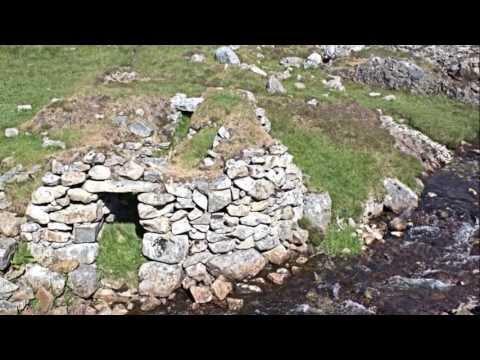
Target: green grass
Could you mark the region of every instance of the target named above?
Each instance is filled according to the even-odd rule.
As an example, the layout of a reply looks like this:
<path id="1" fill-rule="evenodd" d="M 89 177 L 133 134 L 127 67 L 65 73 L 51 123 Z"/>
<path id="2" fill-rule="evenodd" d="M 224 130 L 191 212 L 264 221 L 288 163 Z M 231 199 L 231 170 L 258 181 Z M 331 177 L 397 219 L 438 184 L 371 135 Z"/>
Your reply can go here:
<path id="1" fill-rule="evenodd" d="M 99 254 L 97 260 L 97 266 L 102 277 L 117 279 L 121 279 L 131 286 L 136 286 L 138 279 L 138 269 L 145 260 L 141 251 L 141 240 L 137 235 L 135 229 L 135 224 L 131 223 L 115 223 L 104 225 L 102 236 L 99 240 Z"/>
<path id="2" fill-rule="evenodd" d="M 383 94 L 394 94 L 397 100 L 391 101 L 385 101 L 380 98 L 376 98 L 368 96 L 370 90 L 357 84 L 348 84 L 347 89 L 349 96 L 353 98 L 363 106 L 373 109 L 381 108 L 385 114 L 390 114 L 396 119 L 403 118 L 407 120 L 407 124 L 421 131 L 439 143 L 444 144 L 453 149 L 459 145 L 462 140 L 470 142 L 479 142 L 480 118 L 480 112 L 477 106 L 459 103 L 442 96 L 420 96 L 400 91 L 392 91 L 375 88 L 370 91 L 379 91 Z"/>
<path id="3" fill-rule="evenodd" d="M 20 242 L 18 245 L 13 257 L 11 263 L 14 267 L 20 267 L 20 266 L 28 264 L 34 261 L 34 259 L 30 251 L 26 242 Z"/>
<path id="4" fill-rule="evenodd" d="M 332 224 L 329 228 L 325 237 L 323 241 L 320 246 L 325 252 L 327 254 L 331 256 L 351 256 L 358 255 L 361 251 L 362 244 L 356 233 L 354 228 L 348 226 L 343 229 L 338 228 L 337 226 Z M 348 249 L 349 253 L 344 253 L 345 249 Z"/>
<path id="5" fill-rule="evenodd" d="M 178 149 L 178 161 L 181 166 L 187 169 L 197 166 L 200 161 L 207 155 L 207 152 L 211 147 L 216 134 L 217 134 L 217 127 L 209 127 L 201 130 L 190 139 L 180 145 Z"/>
<path id="6" fill-rule="evenodd" d="M 412 157 L 401 154 L 393 148 L 393 142 L 381 129 L 362 131 L 361 124 L 356 124 L 348 113 L 343 114 L 336 113 L 334 120 L 313 118 L 312 123 L 299 125 L 294 115 L 302 112 L 297 103 L 291 104 L 287 102 L 263 102 L 272 120 L 272 133 L 287 146 L 294 157 L 294 160 L 307 176 L 307 187 L 313 191 L 328 191 L 332 199 L 335 216 L 356 218 L 361 214 L 362 204 L 370 194 L 382 196 L 382 179 L 386 176 L 394 176 L 411 186 L 415 187 L 415 177 L 421 174 L 421 164 Z"/>

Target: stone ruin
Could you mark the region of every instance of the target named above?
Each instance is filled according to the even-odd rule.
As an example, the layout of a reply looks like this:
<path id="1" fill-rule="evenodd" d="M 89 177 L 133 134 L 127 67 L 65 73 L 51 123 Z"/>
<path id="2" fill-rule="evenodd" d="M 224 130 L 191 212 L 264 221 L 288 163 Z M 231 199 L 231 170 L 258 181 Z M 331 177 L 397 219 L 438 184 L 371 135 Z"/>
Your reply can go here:
<path id="1" fill-rule="evenodd" d="M 254 277 L 262 271 L 268 262 L 279 266 L 296 255 L 308 252 L 308 232 L 299 227 L 298 222 L 303 216 L 303 199 L 306 189 L 303 184 L 301 171 L 294 163 L 286 147 L 277 142 L 267 148 L 246 149 L 238 156 L 225 162 L 223 174 L 211 180 L 198 179 L 187 182 L 164 178 L 162 171 L 163 159 L 144 156 L 145 150 L 139 147 L 131 158 L 126 158 L 113 151 L 104 153 L 96 151 L 75 155 L 69 162 L 51 161 L 51 170 L 42 177 L 43 185 L 33 193 L 26 212 L 28 222 L 21 226 L 21 239 L 26 242 L 37 264 L 27 266 L 25 277 L 34 288 L 37 274 L 61 268 L 66 275 L 55 273 L 62 288 L 66 283 L 76 295 L 86 299 L 92 296 L 97 289 L 96 259 L 99 251 L 99 240 L 103 224 L 116 221 L 115 197 L 132 193 L 136 198 L 139 223 L 143 230 L 142 251 L 147 260 L 139 269 L 139 295 L 161 298 L 167 297 L 180 287 L 189 290 L 196 302 L 203 303 L 211 301 L 214 296 L 222 301 L 227 295 L 229 287 L 219 286 L 228 281 L 239 281 Z M 124 149 L 129 144 L 120 144 Z"/>

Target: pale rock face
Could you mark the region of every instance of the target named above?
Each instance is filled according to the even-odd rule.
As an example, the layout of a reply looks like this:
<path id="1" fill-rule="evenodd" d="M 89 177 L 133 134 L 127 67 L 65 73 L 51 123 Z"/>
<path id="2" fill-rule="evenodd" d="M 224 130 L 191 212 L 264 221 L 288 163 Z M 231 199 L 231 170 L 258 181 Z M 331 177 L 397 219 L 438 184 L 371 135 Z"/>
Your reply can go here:
<path id="1" fill-rule="evenodd" d="M 82 244 L 85 243 L 93 243 L 97 241 L 97 237 L 100 231 L 101 227 L 101 223 L 95 223 L 91 224 L 78 224 L 74 226 L 73 237 L 74 235 L 74 243 Z"/>
<path id="2" fill-rule="evenodd" d="M 19 287 L 13 283 L 1 277 L 0 278 L 0 300 L 5 300 L 9 298 Z"/>
<path id="3" fill-rule="evenodd" d="M 229 47 L 224 46 L 226 47 L 221 47 L 216 50 L 215 53 L 215 57 L 219 63 L 224 64 L 238 65 L 240 64 L 240 60 L 235 52 Z"/>
<path id="4" fill-rule="evenodd" d="M 111 176 L 111 172 L 110 168 L 107 167 L 102 165 L 96 165 L 91 168 L 88 174 L 92 180 L 106 180 L 110 178 Z"/>
<path id="5" fill-rule="evenodd" d="M 72 186 L 79 185 L 85 182 L 86 178 L 86 174 L 82 172 L 78 171 L 68 171 L 64 173 L 63 173 L 61 177 L 61 182 L 63 186 L 67 186 L 68 187 Z"/>
<path id="6" fill-rule="evenodd" d="M 212 242 L 208 244 L 209 249 L 214 253 L 226 253 L 231 251 L 235 249 L 236 247 L 236 241 L 233 239 L 229 239 L 224 241 Z"/>
<path id="7" fill-rule="evenodd" d="M 307 69 L 314 68 L 318 68 L 319 66 L 322 62 L 322 56 L 319 54 L 315 52 L 314 52 L 305 60 L 304 64 L 304 68 Z"/>
<path id="8" fill-rule="evenodd" d="M 225 190 L 211 191 L 208 192 L 208 211 L 212 213 L 220 210 L 224 208 L 229 204 L 232 202 L 231 192 L 229 188 Z"/>
<path id="9" fill-rule="evenodd" d="M 207 247 L 206 243 L 203 244 L 206 246 L 198 247 L 198 250 L 202 251 L 201 252 L 197 252 L 194 254 L 188 257 L 183 263 L 184 268 L 186 268 L 194 265 L 200 263 L 205 263 L 209 260 L 214 256 L 211 252 L 207 251 L 204 251 L 208 248 Z"/>
<path id="10" fill-rule="evenodd" d="M 239 281 L 248 278 L 254 277 L 263 269 L 266 264 L 265 258 L 257 251 L 253 249 L 249 249 L 247 250 L 238 251 L 231 254 L 225 254 L 214 257 L 207 262 L 207 267 L 213 274 L 217 273 L 222 274 L 228 278 Z"/>
<path id="11" fill-rule="evenodd" d="M 27 207 L 26 212 L 26 216 L 31 220 L 39 224 L 44 225 L 48 224 L 50 220 L 49 214 L 44 211 L 42 207 L 36 206 L 31 204 Z"/>
<path id="12" fill-rule="evenodd" d="M 281 82 L 274 76 L 270 76 L 267 83 L 267 91 L 271 94 L 284 94 L 287 92 L 286 91 Z"/>
<path id="13" fill-rule="evenodd" d="M 68 192 L 67 193 L 71 201 L 78 202 L 80 202 L 84 204 L 88 204 L 90 203 L 98 200 L 98 195 L 90 193 L 81 188 L 75 188 L 68 190 Z"/>
<path id="14" fill-rule="evenodd" d="M 197 263 L 197 264 L 189 266 L 190 267 L 185 267 L 185 271 L 188 276 L 192 278 L 198 282 L 202 282 L 206 285 L 210 285 L 214 281 L 213 277 L 209 274 L 205 265 L 201 263 Z"/>
<path id="15" fill-rule="evenodd" d="M 195 112 L 198 107 L 204 100 L 202 97 L 194 97 L 188 98 L 185 94 L 181 93 L 177 93 L 175 96 L 170 99 L 171 105 L 173 108 L 179 111 L 192 113 Z"/>
<path id="16" fill-rule="evenodd" d="M 135 181 L 140 179 L 142 176 L 144 172 L 144 167 L 136 162 L 132 160 L 130 161 L 129 161 L 125 164 L 117 169 L 117 173 L 121 176 Z"/>
<path id="17" fill-rule="evenodd" d="M 142 249 L 143 254 L 150 259 L 169 264 L 174 264 L 179 263 L 185 259 L 187 255 L 189 245 L 188 236 L 184 235 L 176 236 L 172 236 L 170 239 L 163 235 L 151 233 L 146 233 L 144 236 L 142 244 L 143 244 Z"/>
<path id="18" fill-rule="evenodd" d="M 250 207 L 247 205 L 234 205 L 232 204 L 227 206 L 227 211 L 230 216 L 238 217 L 242 217 L 247 216 L 250 212 Z"/>
<path id="19" fill-rule="evenodd" d="M 264 252 L 263 255 L 268 261 L 272 263 L 277 265 L 281 265 L 287 261 L 289 257 L 289 252 L 288 252 L 283 245 L 279 245 L 277 246 L 271 250 Z"/>
<path id="20" fill-rule="evenodd" d="M 161 184 L 152 183 L 143 181 L 121 180 L 116 181 L 112 180 L 101 181 L 87 180 L 83 186 L 83 189 L 91 193 L 142 193 L 153 192 L 161 188 Z"/>
<path id="21" fill-rule="evenodd" d="M 60 243 L 65 243 L 69 241 L 71 236 L 70 237 L 70 233 L 59 231 L 54 231 L 47 229 L 43 229 L 42 228 L 40 238 L 41 236 L 41 240 L 49 242 Z"/>
<path id="22" fill-rule="evenodd" d="M 409 188 L 405 184 L 401 183 L 398 179 L 386 178 L 384 181 L 384 186 L 387 193 L 384 200 L 384 205 L 389 208 L 394 212 L 398 214 L 402 213 L 404 211 L 412 210 L 418 206 L 418 196 Z"/>
<path id="23" fill-rule="evenodd" d="M 0 212 L 0 235 L 4 235 L 8 237 L 14 237 L 19 234 L 21 225 L 25 223 L 25 218 L 16 216 L 16 213 L 6 212 Z"/>
<path id="24" fill-rule="evenodd" d="M 325 233 L 329 224 L 331 220 L 331 211 L 332 203 L 329 194 L 325 192 L 326 193 L 309 193 L 304 196 L 304 216 L 312 225 L 315 228 L 323 233 Z"/>
<path id="25" fill-rule="evenodd" d="M 256 226 L 260 224 L 269 224 L 273 221 L 272 220 L 268 215 L 262 213 L 258 213 L 250 212 L 247 216 L 240 218 L 240 223 L 243 225 L 252 226 L 252 227 Z"/>
<path id="26" fill-rule="evenodd" d="M 184 185 L 180 185 L 172 183 L 166 183 L 165 186 L 167 192 L 175 196 L 185 198 L 192 198 L 192 192 L 188 187 Z"/>
<path id="27" fill-rule="evenodd" d="M 51 290 L 56 297 L 62 293 L 65 286 L 65 278 L 60 274 L 53 272 L 48 269 L 41 266 L 37 264 L 28 264 L 25 271 L 24 278 L 34 291 L 38 290 L 40 287 L 44 287 L 46 289 Z"/>
<path id="28" fill-rule="evenodd" d="M 0 237 L 0 271 L 7 269 L 14 254 L 16 246 L 16 242 L 14 239 L 10 238 L 6 238 Z"/>
<path id="29" fill-rule="evenodd" d="M 168 296 L 181 285 L 181 281 L 183 273 L 181 265 L 170 265 L 154 262 L 147 262 L 140 267 L 139 274 L 140 279 L 139 292 L 142 295 L 148 295 L 158 297 L 166 297 Z"/>
<path id="30" fill-rule="evenodd" d="M 140 221 L 140 223 L 145 229 L 146 230 L 155 233 L 168 233 L 170 230 L 170 223 L 168 219 L 169 218 L 162 217 L 158 217 L 160 218 L 156 218 L 149 220 L 144 220 Z"/>
<path id="31" fill-rule="evenodd" d="M 175 196 L 172 195 L 167 193 L 144 193 L 138 195 L 138 200 L 143 203 L 148 205 L 155 206 L 163 206 L 174 201 L 175 201 Z"/>
<path id="32" fill-rule="evenodd" d="M 193 197 L 192 197 L 195 204 L 201 208 L 202 210 L 206 211 L 207 209 L 208 204 L 208 200 L 207 196 L 203 194 L 197 190 L 194 190 L 193 193 Z"/>
<path id="33" fill-rule="evenodd" d="M 190 222 L 189 224 L 188 218 L 185 217 L 181 219 L 173 223 L 172 222 L 171 230 L 174 235 L 178 235 L 186 233 L 190 231 L 191 229 Z"/>
<path id="34" fill-rule="evenodd" d="M 87 205 L 71 205 L 65 209 L 56 212 L 50 213 L 50 220 L 57 222 L 66 224 L 70 225 L 78 223 L 89 223 L 99 221 L 103 214 L 102 207 L 98 203 L 94 203 Z"/>
<path id="35" fill-rule="evenodd" d="M 83 162 L 84 162 L 87 164 L 102 164 L 104 163 L 106 158 L 104 154 L 102 153 L 98 153 L 94 151 L 90 151 L 90 152 L 86 154 L 83 158 Z"/>
<path id="36" fill-rule="evenodd" d="M 83 298 L 90 298 L 94 294 L 98 287 L 98 281 L 97 270 L 95 265 L 81 265 L 69 274 L 68 280 L 67 284 L 72 290 L 75 294 Z"/>
<path id="37" fill-rule="evenodd" d="M 76 244 L 70 245 L 54 250 L 52 257 L 56 258 L 59 260 L 74 260 L 81 264 L 92 264 L 96 259 L 98 255 L 98 243 L 85 243 L 83 244 Z"/>

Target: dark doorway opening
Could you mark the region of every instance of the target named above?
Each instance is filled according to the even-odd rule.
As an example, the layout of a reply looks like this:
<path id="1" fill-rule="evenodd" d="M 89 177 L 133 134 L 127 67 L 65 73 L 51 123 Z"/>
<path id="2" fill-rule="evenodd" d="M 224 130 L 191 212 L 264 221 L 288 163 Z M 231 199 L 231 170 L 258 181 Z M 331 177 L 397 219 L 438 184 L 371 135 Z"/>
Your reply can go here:
<path id="1" fill-rule="evenodd" d="M 136 194 L 125 194 L 103 193 L 99 197 L 104 203 L 106 207 L 110 210 L 110 214 L 106 218 L 106 223 L 127 223 L 134 224 L 136 233 L 139 238 L 142 239 L 145 231 L 140 224 L 140 220 L 138 212 L 138 202 Z"/>

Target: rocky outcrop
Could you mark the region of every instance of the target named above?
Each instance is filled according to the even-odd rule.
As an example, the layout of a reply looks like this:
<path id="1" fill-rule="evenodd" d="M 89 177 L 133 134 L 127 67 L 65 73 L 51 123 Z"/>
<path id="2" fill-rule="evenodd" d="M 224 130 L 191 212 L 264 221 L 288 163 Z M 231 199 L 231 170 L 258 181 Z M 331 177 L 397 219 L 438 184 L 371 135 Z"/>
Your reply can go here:
<path id="1" fill-rule="evenodd" d="M 480 87 L 479 86 L 478 53 L 477 56 L 462 60 L 458 63 L 454 63 L 446 66 L 440 74 L 436 74 L 425 69 L 410 61 L 388 58 L 372 57 L 368 61 L 357 66 L 353 75 L 354 80 L 363 83 L 397 90 L 402 89 L 410 91 L 417 94 L 432 95 L 442 94 L 457 100 L 468 103 L 479 104 Z"/>
<path id="2" fill-rule="evenodd" d="M 449 163 L 453 158 L 452 152 L 442 145 L 432 140 L 422 133 L 405 125 L 395 122 L 393 118 L 389 116 L 380 116 L 381 126 L 386 129 L 395 140 L 396 146 L 399 150 L 409 155 L 416 157 L 423 165 L 426 170 L 432 171 Z"/>

